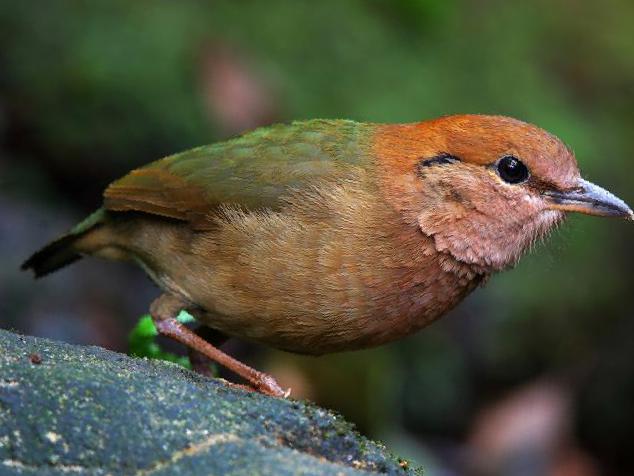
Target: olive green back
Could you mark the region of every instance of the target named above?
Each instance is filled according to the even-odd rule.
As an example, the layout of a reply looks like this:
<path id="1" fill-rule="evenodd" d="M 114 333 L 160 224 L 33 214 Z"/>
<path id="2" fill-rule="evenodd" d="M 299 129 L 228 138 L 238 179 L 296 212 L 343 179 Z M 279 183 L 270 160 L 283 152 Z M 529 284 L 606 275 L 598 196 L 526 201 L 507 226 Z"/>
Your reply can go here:
<path id="1" fill-rule="evenodd" d="M 134 210 L 188 221 L 195 227 L 204 227 L 210 211 L 223 204 L 236 204 L 247 209 L 269 208 L 276 209 L 281 205 L 280 199 L 290 188 L 299 188 L 316 179 L 336 176 L 355 166 L 364 166 L 369 162 L 368 146 L 374 126 L 345 120 L 312 120 L 261 128 L 230 140 L 196 148 L 157 161 L 135 170 L 110 185 L 104 193 L 106 209 L 117 211 Z"/>

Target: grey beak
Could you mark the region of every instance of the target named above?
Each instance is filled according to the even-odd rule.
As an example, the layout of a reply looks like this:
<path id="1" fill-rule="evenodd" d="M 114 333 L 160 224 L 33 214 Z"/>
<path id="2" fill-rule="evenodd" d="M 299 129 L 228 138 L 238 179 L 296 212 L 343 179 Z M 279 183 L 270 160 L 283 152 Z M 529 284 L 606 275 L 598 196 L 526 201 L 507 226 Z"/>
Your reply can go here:
<path id="1" fill-rule="evenodd" d="M 606 190 L 584 179 L 580 179 L 578 187 L 567 191 L 548 191 L 543 193 L 551 203 L 551 208 L 559 210 L 579 212 L 591 215 L 623 218 L 634 220 L 634 214 L 630 208 L 625 202 Z"/>

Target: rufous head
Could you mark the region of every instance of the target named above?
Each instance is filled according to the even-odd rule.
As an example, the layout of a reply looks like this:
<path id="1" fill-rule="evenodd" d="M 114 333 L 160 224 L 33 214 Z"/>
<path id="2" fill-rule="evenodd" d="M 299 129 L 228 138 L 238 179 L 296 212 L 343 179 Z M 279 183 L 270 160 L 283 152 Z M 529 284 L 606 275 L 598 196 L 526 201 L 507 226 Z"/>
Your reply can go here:
<path id="1" fill-rule="evenodd" d="M 525 250 L 561 222 L 567 212 L 572 211 L 601 216 L 612 216 L 633 219 L 634 214 L 624 202 L 607 191 L 581 178 L 574 154 L 559 139 L 538 127 L 508 117 L 479 115 L 458 115 L 414 124 L 395 126 L 380 126 L 375 143 L 375 150 L 382 168 L 382 187 L 388 199 L 403 215 L 407 221 L 418 226 L 423 233 L 433 238 L 438 251 L 449 253 L 457 259 L 492 271 L 514 265 Z"/>

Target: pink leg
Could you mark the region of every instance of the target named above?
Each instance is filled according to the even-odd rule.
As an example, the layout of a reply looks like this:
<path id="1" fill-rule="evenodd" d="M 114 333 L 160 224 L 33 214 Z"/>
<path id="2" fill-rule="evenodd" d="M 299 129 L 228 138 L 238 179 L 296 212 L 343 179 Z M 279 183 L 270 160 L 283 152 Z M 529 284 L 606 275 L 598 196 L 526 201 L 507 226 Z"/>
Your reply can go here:
<path id="1" fill-rule="evenodd" d="M 198 373 L 211 378 L 215 377 L 212 367 L 212 361 L 204 355 L 192 348 L 188 348 L 188 357 L 193 370 Z M 205 326 L 201 326 L 193 331 L 196 335 L 217 348 L 229 339 L 227 336 L 216 330 Z M 198 316 L 194 315 L 198 320 Z"/>
<path id="2" fill-rule="evenodd" d="M 175 319 L 179 312 L 185 308 L 186 304 L 175 296 L 168 294 L 163 294 L 150 305 L 150 312 L 158 332 L 176 340 L 232 371 L 246 380 L 258 391 L 264 394 L 277 397 L 287 397 L 289 393 L 282 390 L 273 377 L 250 367 L 235 359 L 216 348 Z"/>

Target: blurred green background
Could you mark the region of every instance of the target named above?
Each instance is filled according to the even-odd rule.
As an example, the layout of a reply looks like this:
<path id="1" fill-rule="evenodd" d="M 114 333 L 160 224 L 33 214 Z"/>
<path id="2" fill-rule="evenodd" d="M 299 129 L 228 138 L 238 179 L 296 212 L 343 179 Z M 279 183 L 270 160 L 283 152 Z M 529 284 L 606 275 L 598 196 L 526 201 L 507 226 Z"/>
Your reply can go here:
<path id="1" fill-rule="evenodd" d="M 454 113 L 490 113 L 511 115 L 549 129 L 574 149 L 585 176 L 634 203 L 634 3 L 628 0 L 511 2 L 499 0 L 296 1 L 113 1 L 0 2 L 0 325 L 27 333 L 126 351 L 126 335 L 158 291 L 133 267 L 87 259 L 38 283 L 17 269 L 25 257 L 99 205 L 102 187 L 132 168 L 177 151 L 222 139 L 259 125 L 295 119 L 325 117 L 380 122 L 408 122 Z M 629 222 L 572 216 L 560 230 L 513 271 L 495 277 L 451 314 L 415 336 L 379 349 L 317 358 L 298 357 L 236 342 L 227 343 L 226 350 L 278 376 L 297 395 L 338 410 L 370 436 L 384 440 L 395 452 L 424 465 L 429 475 L 625 475 L 634 473 L 631 451 L 634 440 L 634 307 L 632 293 L 634 227 Z"/>

